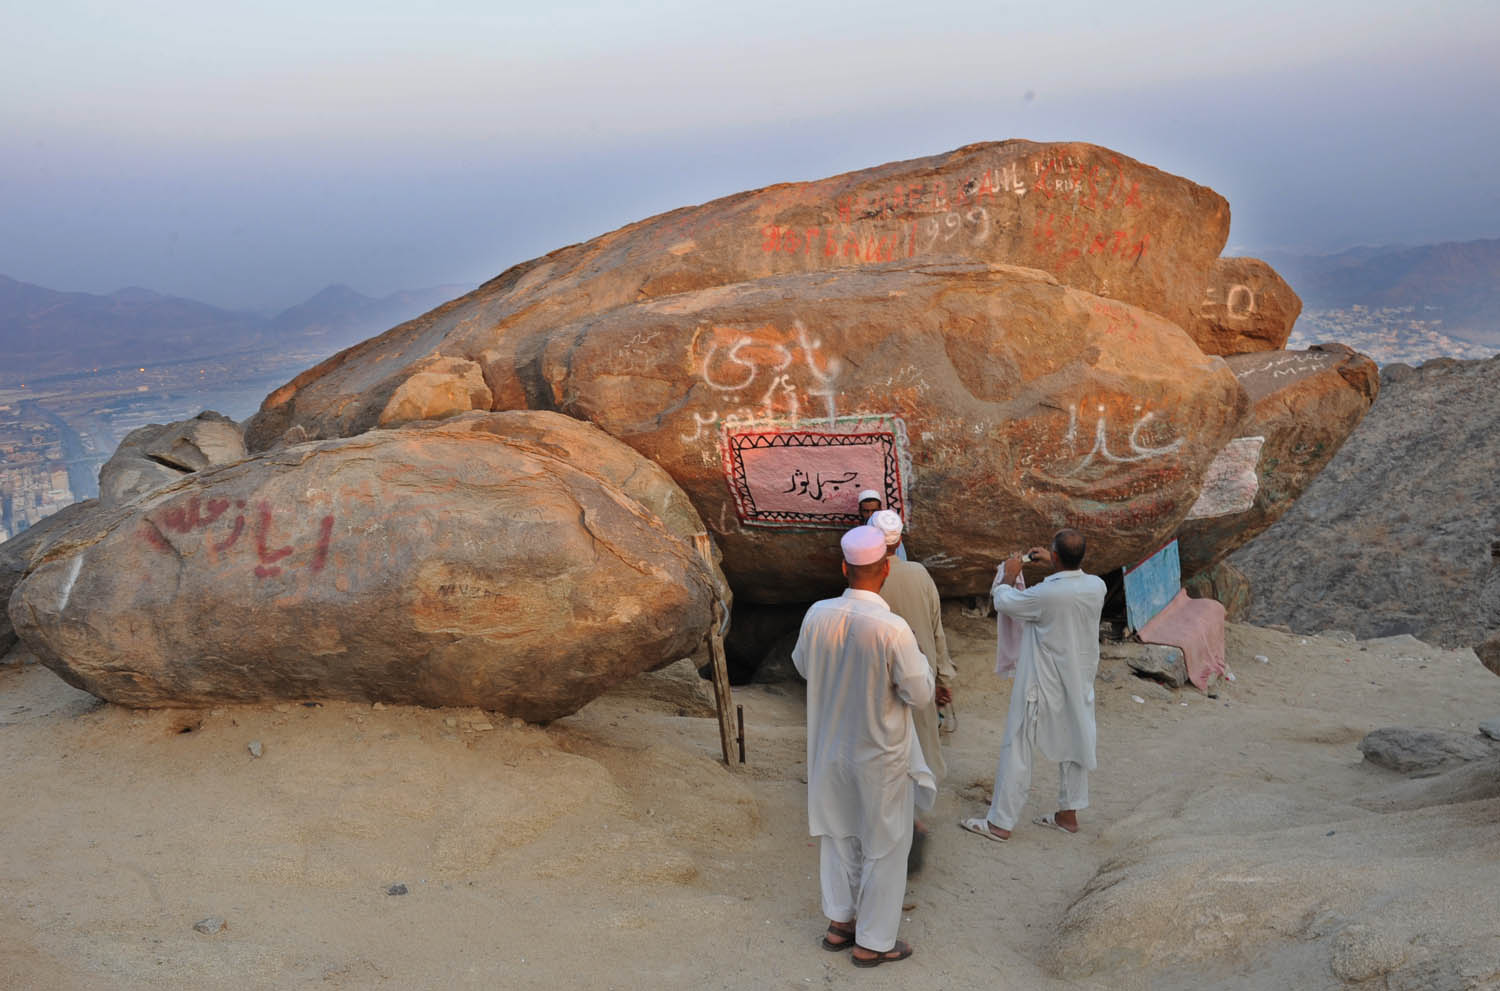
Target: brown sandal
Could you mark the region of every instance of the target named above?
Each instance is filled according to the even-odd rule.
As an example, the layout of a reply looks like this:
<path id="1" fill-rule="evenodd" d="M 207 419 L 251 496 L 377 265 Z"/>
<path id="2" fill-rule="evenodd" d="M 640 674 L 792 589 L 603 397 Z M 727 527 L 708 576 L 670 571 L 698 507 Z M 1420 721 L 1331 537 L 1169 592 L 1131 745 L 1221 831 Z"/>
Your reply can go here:
<path id="1" fill-rule="evenodd" d="M 897 940 L 893 948 L 870 958 L 862 958 L 858 956 L 851 956 L 853 966 L 865 968 L 875 967 L 887 962 L 895 962 L 907 959 L 913 954 L 913 948 L 905 941 Z M 868 950 L 866 952 L 878 952 Z"/>
<path id="2" fill-rule="evenodd" d="M 837 923 L 831 922 L 821 943 L 822 948 L 829 951 L 837 952 L 849 949 L 855 945 L 855 929 L 852 924 L 848 924 L 848 929 Z M 843 938 L 837 941 L 832 938 L 836 936 Z"/>

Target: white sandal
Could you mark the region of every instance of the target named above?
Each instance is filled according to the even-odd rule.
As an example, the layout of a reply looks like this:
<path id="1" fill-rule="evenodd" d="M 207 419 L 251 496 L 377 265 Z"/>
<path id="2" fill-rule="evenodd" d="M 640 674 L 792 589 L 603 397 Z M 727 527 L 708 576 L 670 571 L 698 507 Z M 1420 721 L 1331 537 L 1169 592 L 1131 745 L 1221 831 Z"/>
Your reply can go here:
<path id="1" fill-rule="evenodd" d="M 960 821 L 961 828 L 985 837 L 996 842 L 1006 842 L 1009 838 L 999 836 L 994 833 L 986 817 L 972 817 Z"/>

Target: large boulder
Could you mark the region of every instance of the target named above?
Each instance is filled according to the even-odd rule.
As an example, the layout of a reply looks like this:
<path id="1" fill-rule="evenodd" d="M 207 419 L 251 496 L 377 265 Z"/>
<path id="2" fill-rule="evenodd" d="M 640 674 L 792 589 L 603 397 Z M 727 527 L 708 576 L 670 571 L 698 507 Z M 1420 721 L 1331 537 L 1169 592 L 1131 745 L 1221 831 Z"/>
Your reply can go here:
<path id="1" fill-rule="evenodd" d="M 1207 571 L 1276 522 L 1334 456 L 1371 407 L 1379 391 L 1379 370 L 1372 360 L 1341 345 L 1329 344 L 1302 351 L 1280 351 L 1238 355 L 1225 359 L 1251 401 L 1250 409 L 1236 436 L 1214 460 L 1201 496 L 1178 533 L 1181 573 L 1186 579 Z"/>
<path id="2" fill-rule="evenodd" d="M 856 493 L 874 487 L 908 521 L 908 553 L 925 563 L 945 596 L 988 591 L 997 564 L 1015 548 L 1045 541 L 1061 525 L 1079 525 L 1091 534 L 1090 567 L 1098 572 L 1140 560 L 1169 538 L 1198 496 L 1204 470 L 1238 428 L 1245 396 L 1222 359 L 1206 357 L 1179 327 L 1147 311 L 1072 289 L 1035 270 L 970 264 L 899 264 L 882 268 L 761 280 L 627 306 L 558 328 L 528 362 L 533 403 L 592 421 L 669 471 L 716 533 L 736 595 L 761 603 L 810 601 L 841 588 L 837 531 L 858 522 Z"/>
<path id="3" fill-rule="evenodd" d="M 194 418 L 168 424 L 150 424 L 128 433 L 112 456 L 101 468 L 99 478 L 100 504 L 105 507 L 119 506 L 179 480 L 186 474 L 214 466 L 229 464 L 245 457 L 247 453 L 241 429 L 233 420 L 214 411 L 203 411 Z"/>
<path id="4" fill-rule="evenodd" d="M 1383 768 L 1407 774 L 1430 774 L 1455 764 L 1492 758 L 1499 752 L 1492 742 L 1483 736 L 1440 730 L 1428 730 L 1403 727 L 1384 727 L 1368 734 L 1357 744 L 1366 761 Z"/>
<path id="5" fill-rule="evenodd" d="M 1270 265 L 1255 258 L 1219 258 L 1214 263 L 1193 322 L 1184 327 L 1206 353 L 1223 355 L 1282 350 L 1302 309 L 1301 299 Z"/>
<path id="6" fill-rule="evenodd" d="M 1253 590 L 1247 576 L 1225 560 L 1212 567 L 1201 571 L 1181 583 L 1190 597 L 1212 599 L 1225 606 L 1227 622 L 1243 622 L 1250 613 L 1253 602 Z"/>
<path id="7" fill-rule="evenodd" d="M 0 655 L 4 654 L 15 644 L 17 639 L 7 612 L 4 607 L 16 587 L 39 559 L 73 527 L 92 514 L 98 508 L 98 501 L 91 499 L 69 505 L 43 519 L 10 539 L 0 543 Z"/>
<path id="8" fill-rule="evenodd" d="M 1493 546 L 1500 517 L 1500 487 L 1494 480 L 1500 457 L 1500 356 L 1476 361 L 1435 360 L 1397 374 L 1383 368 L 1378 399 L 1338 451 L 1275 524 L 1234 554 L 1231 561 L 1251 579 L 1256 593 L 1250 620 L 1259 625 L 1283 624 L 1303 633 L 1342 628 L 1364 640 L 1406 633 L 1445 647 L 1473 647 L 1500 630 L 1500 561 Z"/>
<path id="9" fill-rule="evenodd" d="M 528 408 L 538 384 L 532 365 L 539 335 L 618 306 L 771 277 L 863 270 L 902 261 L 963 260 L 1037 268 L 1085 291 L 1143 308 L 1188 329 L 1203 318 L 1206 291 L 1224 282 L 1214 269 L 1229 232 L 1229 205 L 1214 191 L 1093 144 L 1014 141 L 971 145 L 943 155 L 880 166 L 812 182 L 782 184 L 663 214 L 514 267 L 463 298 L 332 357 L 269 395 L 247 429 L 249 447 L 261 451 L 284 441 L 356 434 L 378 424 L 474 408 Z M 1235 318 L 1246 306 L 1239 293 L 1227 301 Z M 811 334 L 823 337 L 824 327 L 808 322 Z"/>
<path id="10" fill-rule="evenodd" d="M 1476 654 L 1484 666 L 1494 674 L 1500 675 L 1500 630 L 1489 636 L 1474 648 Z"/>
<path id="11" fill-rule="evenodd" d="M 67 682 L 113 701 L 136 706 L 199 705 L 223 701 L 329 698 L 486 708 L 544 721 L 570 713 L 610 686 L 693 653 L 709 628 L 719 575 L 698 544 L 702 525 L 662 471 L 593 427 L 553 413 L 485 414 L 288 448 L 192 475 L 111 515 L 107 524 L 40 561 L 12 596 L 10 615 L 25 643 Z"/>

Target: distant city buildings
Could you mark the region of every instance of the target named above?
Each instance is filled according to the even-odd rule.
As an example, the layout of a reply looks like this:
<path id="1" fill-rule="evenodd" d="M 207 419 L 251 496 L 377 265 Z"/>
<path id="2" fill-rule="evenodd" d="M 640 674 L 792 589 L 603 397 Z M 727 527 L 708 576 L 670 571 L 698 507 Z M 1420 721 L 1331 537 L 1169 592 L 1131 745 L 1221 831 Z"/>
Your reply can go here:
<path id="1" fill-rule="evenodd" d="M 1355 305 L 1345 309 L 1304 311 L 1287 343 L 1287 349 L 1299 350 L 1324 342 L 1343 343 L 1369 356 L 1380 365 L 1403 363 L 1415 366 L 1434 358 L 1478 359 L 1489 358 L 1498 352 L 1494 349 L 1443 333 L 1441 319 L 1425 319 L 1416 306 L 1375 308 Z"/>
<path id="2" fill-rule="evenodd" d="M 7 539 L 75 501 L 75 494 L 70 487 L 63 434 L 34 403 L 0 403 L 0 540 Z"/>

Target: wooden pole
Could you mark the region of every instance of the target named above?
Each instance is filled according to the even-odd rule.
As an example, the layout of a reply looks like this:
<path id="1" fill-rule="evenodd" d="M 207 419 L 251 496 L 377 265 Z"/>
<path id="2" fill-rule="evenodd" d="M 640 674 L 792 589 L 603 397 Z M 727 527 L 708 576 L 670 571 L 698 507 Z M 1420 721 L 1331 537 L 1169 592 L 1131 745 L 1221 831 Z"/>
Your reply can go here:
<path id="1" fill-rule="evenodd" d="M 739 763 L 744 764 L 746 760 L 744 724 L 743 705 L 735 705 L 736 713 L 738 733 L 736 740 L 738 747 L 738 753 Z"/>
<path id="2" fill-rule="evenodd" d="M 709 638 L 711 663 L 715 700 L 720 732 L 722 757 L 726 765 L 732 766 L 732 750 L 734 742 L 733 717 L 732 712 L 733 702 L 727 667 L 727 659 L 724 648 L 723 636 L 728 624 L 728 612 L 715 587 L 712 615 L 713 623 Z M 712 574 L 714 570 L 711 541 L 707 532 L 695 535 L 695 548 Z"/>
<path id="3" fill-rule="evenodd" d="M 710 635 L 710 649 L 714 679 L 714 690 L 720 731 L 722 756 L 725 763 L 730 765 L 734 735 L 732 725 L 732 698 L 723 641 L 724 620 L 727 616 L 723 603 L 716 598 L 714 602 L 714 625 Z"/>

